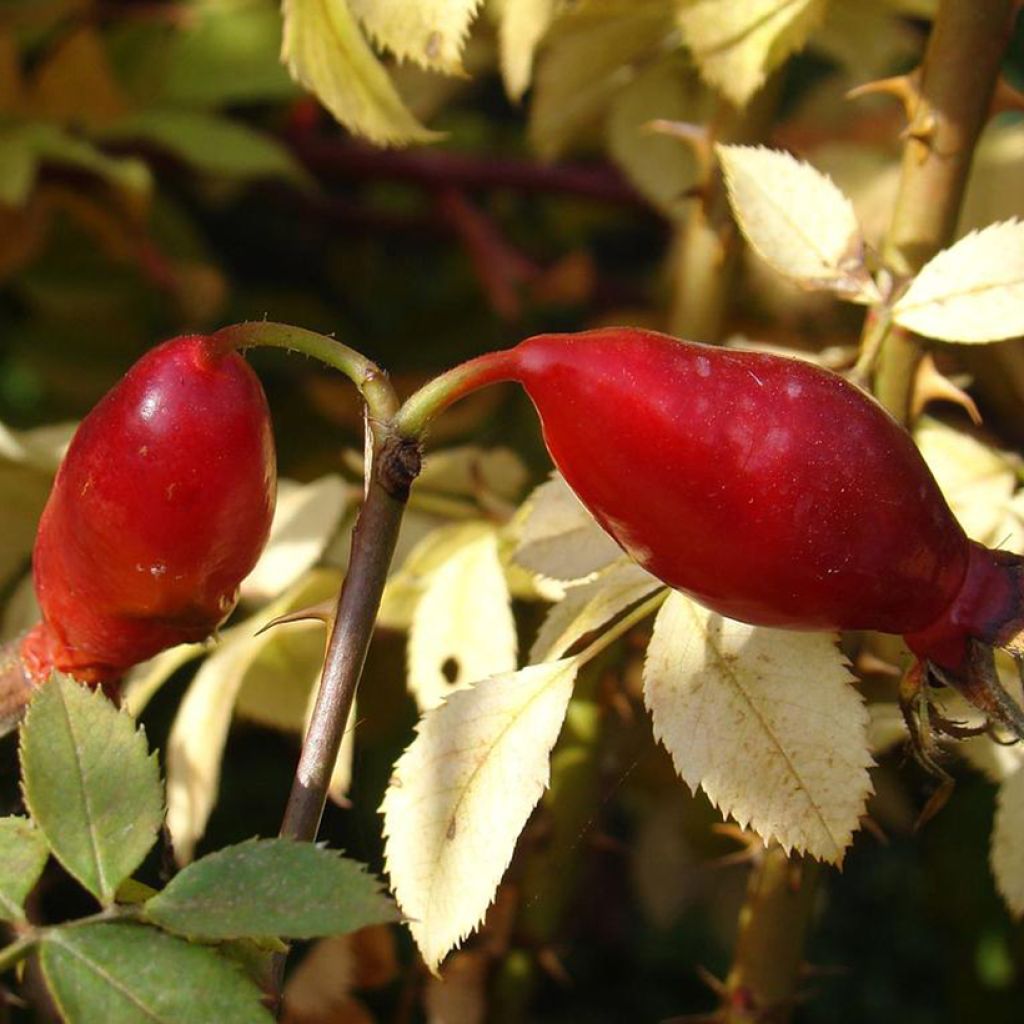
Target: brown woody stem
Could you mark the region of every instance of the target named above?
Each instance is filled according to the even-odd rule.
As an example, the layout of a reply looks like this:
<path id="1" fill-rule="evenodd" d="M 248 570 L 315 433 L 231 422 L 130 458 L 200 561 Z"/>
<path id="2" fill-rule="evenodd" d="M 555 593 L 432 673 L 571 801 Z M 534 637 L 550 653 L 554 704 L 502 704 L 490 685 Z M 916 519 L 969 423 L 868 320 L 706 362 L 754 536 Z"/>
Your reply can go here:
<path id="1" fill-rule="evenodd" d="M 904 149 L 898 199 L 881 257 L 898 278 L 914 276 L 928 260 L 953 240 L 976 142 L 987 119 L 1009 33 L 1014 0 L 941 0 L 924 58 L 916 94 L 911 97 L 912 110 Z M 914 378 L 921 355 L 921 345 L 907 333 L 894 328 L 882 343 L 875 384 L 876 397 L 903 423 L 909 419 Z"/>

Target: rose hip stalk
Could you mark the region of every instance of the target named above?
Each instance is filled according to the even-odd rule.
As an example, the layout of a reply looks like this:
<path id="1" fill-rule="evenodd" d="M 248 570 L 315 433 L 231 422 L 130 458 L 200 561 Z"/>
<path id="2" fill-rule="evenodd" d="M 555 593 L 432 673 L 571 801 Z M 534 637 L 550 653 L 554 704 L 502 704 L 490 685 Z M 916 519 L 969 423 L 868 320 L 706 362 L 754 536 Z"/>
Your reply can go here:
<path id="1" fill-rule="evenodd" d="M 608 328 L 572 335 L 540 335 L 506 352 L 481 357 L 449 374 L 449 395 L 456 397 L 488 382 L 512 378 L 522 384 L 539 412 L 548 451 L 570 486 L 608 533 L 650 573 L 724 615 L 758 625 L 807 630 L 869 629 L 902 635 L 922 664 L 1020 737 L 1024 735 L 1024 715 L 998 683 L 990 644 L 1018 650 L 1023 619 L 1020 557 L 968 541 L 911 438 L 877 403 L 840 377 L 804 361 L 693 344 L 638 328 Z"/>
<path id="2" fill-rule="evenodd" d="M 207 337 L 185 336 L 164 343 L 141 358 L 80 424 L 59 470 L 41 520 L 33 554 L 35 585 L 44 620 L 23 639 L 20 654 L 26 674 L 38 682 L 55 668 L 90 683 L 111 683 L 135 664 L 174 644 L 206 639 L 235 607 L 239 582 L 254 565 L 266 541 L 272 516 L 276 479 L 273 440 L 266 401 L 258 379 L 243 358 Z"/>

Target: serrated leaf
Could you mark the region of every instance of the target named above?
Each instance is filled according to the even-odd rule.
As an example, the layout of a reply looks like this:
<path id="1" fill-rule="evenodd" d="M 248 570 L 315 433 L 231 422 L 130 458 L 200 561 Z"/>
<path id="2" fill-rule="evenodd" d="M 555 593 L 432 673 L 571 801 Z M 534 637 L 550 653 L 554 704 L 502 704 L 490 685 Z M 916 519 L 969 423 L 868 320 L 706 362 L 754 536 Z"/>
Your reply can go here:
<path id="1" fill-rule="evenodd" d="M 271 605 L 223 634 L 220 644 L 200 667 L 181 703 L 170 732 L 167 750 L 167 822 L 179 864 L 191 861 L 197 840 L 203 835 L 219 789 L 220 767 L 232 715 L 240 692 L 254 672 L 260 672 L 262 657 L 274 660 L 278 645 L 289 645 L 285 626 L 254 635 L 275 617 L 319 601 L 329 594 L 337 578 L 332 571 L 311 573 Z M 303 695 L 307 694 L 312 680 L 285 676 L 280 685 L 300 688 Z"/>
<path id="2" fill-rule="evenodd" d="M 405 106 L 388 75 L 363 36 L 346 0 L 283 0 L 284 30 L 282 58 L 295 79 L 313 92 L 344 126 L 379 145 L 402 145 L 414 142 L 429 142 L 441 137 L 422 126 Z"/>
<path id="3" fill-rule="evenodd" d="M 1024 766 L 1003 782 L 998 792 L 990 855 L 991 865 L 997 888 L 1012 913 L 1017 917 L 1024 915 Z"/>
<path id="4" fill-rule="evenodd" d="M 764 83 L 769 73 L 784 62 L 786 58 L 803 47 L 809 35 L 822 19 L 827 7 L 825 0 L 680 0 L 678 15 L 679 26 L 704 79 L 737 106 L 743 107 Z"/>
<path id="5" fill-rule="evenodd" d="M 389 51 L 401 60 L 408 60 L 424 68 L 450 74 L 464 74 L 461 63 L 461 55 L 472 23 L 483 0 L 347 0 L 352 11 L 378 46 Z"/>
<path id="6" fill-rule="evenodd" d="M 611 100 L 651 58 L 671 47 L 676 31 L 673 21 L 673 4 L 667 0 L 633 0 L 629 3 L 602 0 L 568 8 L 565 16 L 556 21 L 538 65 L 530 111 L 529 138 L 542 159 L 554 160 L 588 131 L 599 126 Z"/>
<path id="7" fill-rule="evenodd" d="M 549 780 L 549 755 L 560 731 L 578 668 L 577 659 L 566 659 L 479 681 L 471 688 L 453 693 L 444 704 L 428 713 L 419 725 L 416 738 L 397 763 L 382 806 L 386 838 L 386 864 L 399 905 L 409 920 L 413 936 L 430 970 L 481 921 L 513 853 L 516 840 Z"/>
<path id="8" fill-rule="evenodd" d="M 182 869 L 160 893 L 148 901 L 145 907 L 146 918 L 168 930 L 191 938 L 209 941 L 244 938 L 265 939 L 276 937 L 307 938 L 346 933 L 368 925 L 398 920 L 394 904 L 382 893 L 380 883 L 359 863 L 316 845 L 283 839 L 250 840 L 215 852 Z"/>
<path id="9" fill-rule="evenodd" d="M 628 558 L 622 558 L 589 583 L 571 589 L 561 601 L 551 607 L 531 649 L 529 662 L 536 663 L 560 658 L 578 641 L 588 634 L 604 625 L 634 604 L 664 584 Z"/>
<path id="10" fill-rule="evenodd" d="M 804 634 L 749 626 L 710 612 L 680 593 L 672 593 L 658 615 L 644 668 L 645 701 L 652 714 L 655 735 L 665 744 L 681 777 L 695 790 L 699 785 L 718 808 L 765 839 L 826 861 L 841 862 L 871 790 L 868 774 L 867 715 L 847 666 L 832 637 L 822 633 Z"/>
<path id="11" fill-rule="evenodd" d="M 967 343 L 985 343 L 1024 335 L 1024 221 L 1009 220 L 972 232 L 935 256 L 922 268 L 893 309 L 893 320 L 902 326 L 930 338 Z"/>
<path id="12" fill-rule="evenodd" d="M 274 1018 L 261 1004 L 261 991 L 233 963 L 209 948 L 193 944 L 148 927 L 130 924 L 102 923 L 49 928 L 41 944 L 40 959 L 46 983 L 66 1024 L 168 1024 L 187 1021 L 191 1024 L 271 1024 Z"/>
<path id="13" fill-rule="evenodd" d="M 241 599 L 251 601 L 270 600 L 295 583 L 320 557 L 345 514 L 352 496 L 351 489 L 339 475 L 329 474 L 302 486 L 291 480 L 280 480 L 271 531 L 264 551 L 253 569 L 241 584 Z"/>
<path id="14" fill-rule="evenodd" d="M 938 421 L 925 417 L 918 422 L 914 431 L 915 440 L 955 515 L 970 537 L 986 545 L 1017 550 L 1020 546 L 1022 529 L 1010 503 L 1018 482 L 1015 465 L 1007 455 L 992 449 L 967 433 L 952 428 Z"/>
<path id="15" fill-rule="evenodd" d="M 851 301 L 877 302 L 879 294 L 864 264 L 864 241 L 851 202 L 828 177 L 787 153 L 761 147 L 720 145 L 715 148 L 723 169 L 733 213 L 750 245 L 771 267 L 804 288 L 832 291 Z"/>
<path id="16" fill-rule="evenodd" d="M 111 902 L 119 885 L 132 873 L 152 846 L 164 817 L 157 756 L 148 752 L 145 736 L 130 716 L 117 710 L 103 695 L 57 673 L 34 695 L 21 730 L 20 754 L 24 792 L 27 808 L 63 867 L 104 904 Z"/>
<path id="17" fill-rule="evenodd" d="M 500 10 L 501 16 L 499 36 L 500 65 L 506 93 L 513 102 L 519 102 L 529 86 L 532 76 L 534 55 L 538 45 L 552 22 L 559 0 L 503 0 Z"/>
<path id="18" fill-rule="evenodd" d="M 461 547 L 432 573 L 414 612 L 408 640 L 408 685 L 422 711 L 434 707 L 453 689 L 485 676 L 511 671 L 516 667 L 517 633 L 503 567 L 499 558 L 497 532 L 492 528 Z"/>
<path id="19" fill-rule="evenodd" d="M 40 877 L 49 855 L 49 849 L 43 836 L 29 819 L 18 817 L 0 817 L 0 921 L 20 921 L 24 919 L 24 902 Z"/>
<path id="20" fill-rule="evenodd" d="M 513 558 L 521 566 L 548 578 L 564 581 L 580 580 L 606 567 L 622 556 L 622 550 L 596 522 L 558 473 L 552 475 L 551 479 L 537 488 L 526 501 L 524 516 L 520 525 L 518 542 Z"/>
<path id="21" fill-rule="evenodd" d="M 685 211 L 690 200 L 689 192 L 699 181 L 702 169 L 693 148 L 671 137 L 653 132 L 647 127 L 650 121 L 657 119 L 685 122 L 702 122 L 710 115 L 707 94 L 680 56 L 673 55 L 640 72 L 612 101 L 606 125 L 608 152 L 641 193 L 655 206 L 669 215 L 679 215 Z"/>
<path id="22" fill-rule="evenodd" d="M 241 122 L 218 114 L 194 110 L 168 109 L 148 109 L 120 119 L 104 129 L 102 138 L 112 140 L 137 140 L 145 142 L 176 157 L 202 173 L 238 180 L 278 178 L 309 188 L 313 182 L 308 174 L 280 141 Z"/>

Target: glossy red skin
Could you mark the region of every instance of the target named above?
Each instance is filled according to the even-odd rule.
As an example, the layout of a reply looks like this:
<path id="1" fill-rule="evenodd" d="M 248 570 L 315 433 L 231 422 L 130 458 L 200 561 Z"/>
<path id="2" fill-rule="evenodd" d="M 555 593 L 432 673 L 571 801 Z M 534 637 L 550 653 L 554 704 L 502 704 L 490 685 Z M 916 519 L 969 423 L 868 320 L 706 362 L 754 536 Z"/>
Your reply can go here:
<path id="1" fill-rule="evenodd" d="M 239 583 L 257 561 L 270 529 L 276 486 L 274 446 L 266 399 L 256 375 L 237 353 L 218 353 L 203 336 L 186 336 L 164 343 L 141 358 L 80 424 L 59 471 L 40 523 L 33 555 L 36 592 L 45 620 L 22 643 L 23 660 L 34 676 L 45 676 L 52 666 L 87 681 L 106 681 L 171 645 L 207 638 L 235 607 Z"/>
<path id="2" fill-rule="evenodd" d="M 988 551 L 968 542 L 910 436 L 873 400 L 835 374 L 796 359 L 698 345 L 639 329 L 610 328 L 573 335 L 544 335 L 529 339 L 510 352 L 512 375 L 522 383 L 539 411 L 548 450 L 572 489 L 617 542 L 652 574 L 726 616 L 755 624 L 804 630 L 867 629 L 903 634 L 920 632 L 949 616 L 964 583 L 973 547 L 981 576 Z M 920 638 L 921 654 L 945 642 L 945 658 L 962 653 L 938 625 L 935 635 Z"/>

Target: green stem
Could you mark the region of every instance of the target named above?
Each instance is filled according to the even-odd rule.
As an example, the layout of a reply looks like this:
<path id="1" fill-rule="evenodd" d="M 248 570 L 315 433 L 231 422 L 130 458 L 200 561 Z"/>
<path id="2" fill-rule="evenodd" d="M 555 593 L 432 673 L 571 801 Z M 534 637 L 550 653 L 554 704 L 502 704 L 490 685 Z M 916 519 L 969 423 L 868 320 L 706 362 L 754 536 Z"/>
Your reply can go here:
<path id="1" fill-rule="evenodd" d="M 918 86 L 910 82 L 912 104 L 896 205 L 882 254 L 884 263 L 899 277 L 911 277 L 940 250 L 953 240 L 976 142 L 987 119 L 1009 33 L 1014 0 L 941 0 L 923 61 Z M 882 343 L 875 384 L 876 397 L 903 423 L 909 419 L 914 379 L 922 353 L 920 344 L 904 332 L 892 330 Z"/>
<path id="2" fill-rule="evenodd" d="M 266 321 L 255 321 L 231 325 L 211 334 L 211 341 L 227 350 L 236 350 L 251 347 L 274 347 L 302 353 L 314 358 L 339 371 L 353 382 L 365 400 L 371 419 L 376 426 L 390 418 L 397 408 L 397 400 L 385 373 L 374 363 L 357 351 L 333 338 L 298 327 Z"/>
<path id="3" fill-rule="evenodd" d="M 516 379 L 515 348 L 479 356 L 449 370 L 435 378 L 407 399 L 394 417 L 393 428 L 398 437 L 409 439 L 420 439 L 434 418 L 462 397 L 487 385 Z"/>
<path id="4" fill-rule="evenodd" d="M 781 1024 L 789 1019 L 794 1006 L 801 971 L 803 941 L 813 904 L 820 867 L 812 860 L 794 861 L 780 847 L 772 845 L 760 857 L 751 872 L 745 904 L 741 912 L 733 963 L 726 981 L 720 1019 L 723 1024 L 748 1024 L 752 1021 L 770 1021 Z"/>

